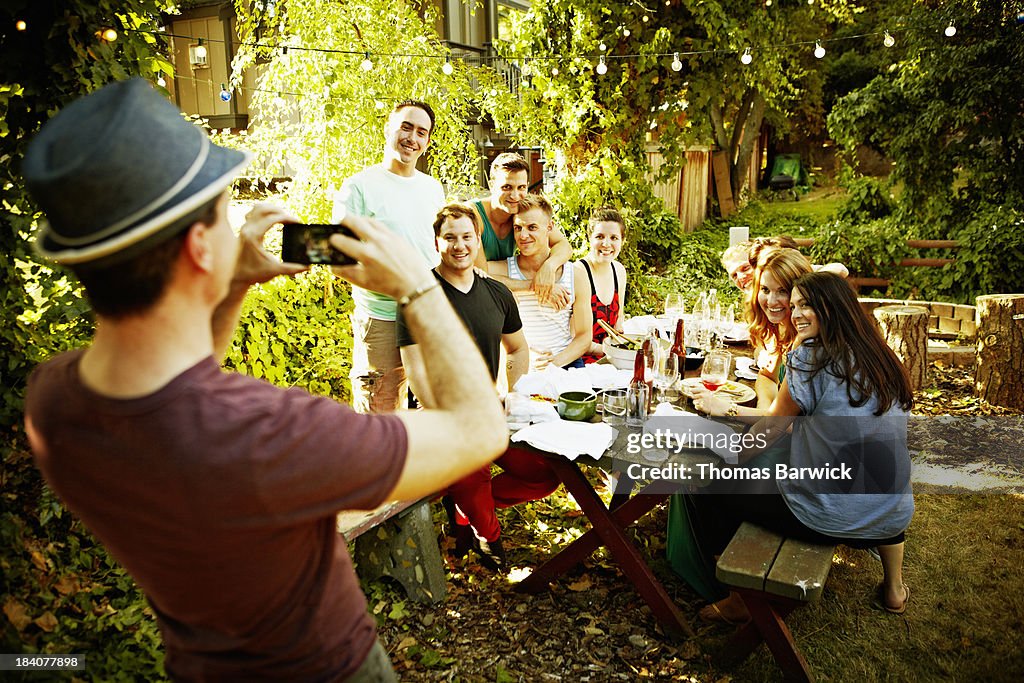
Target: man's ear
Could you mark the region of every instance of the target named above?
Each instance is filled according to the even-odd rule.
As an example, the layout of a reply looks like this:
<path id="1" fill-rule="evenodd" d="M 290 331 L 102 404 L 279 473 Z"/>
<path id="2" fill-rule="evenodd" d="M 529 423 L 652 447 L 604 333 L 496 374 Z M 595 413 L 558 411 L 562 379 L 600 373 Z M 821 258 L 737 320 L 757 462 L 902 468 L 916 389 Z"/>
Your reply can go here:
<path id="1" fill-rule="evenodd" d="M 188 228 L 182 249 L 188 261 L 195 268 L 207 272 L 212 270 L 214 261 L 213 248 L 211 241 L 211 232 L 212 226 L 197 221 Z"/>

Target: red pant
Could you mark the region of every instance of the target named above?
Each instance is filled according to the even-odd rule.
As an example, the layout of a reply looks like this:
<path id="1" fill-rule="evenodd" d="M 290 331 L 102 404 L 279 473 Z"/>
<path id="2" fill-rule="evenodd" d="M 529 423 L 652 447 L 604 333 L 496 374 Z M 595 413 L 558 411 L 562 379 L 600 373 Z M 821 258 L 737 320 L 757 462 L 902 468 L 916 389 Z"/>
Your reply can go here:
<path id="1" fill-rule="evenodd" d="M 470 523 L 480 537 L 491 542 L 500 536 L 500 528 L 495 511 L 495 507 L 506 508 L 519 503 L 546 497 L 555 491 L 560 483 L 542 455 L 512 446 L 496 462 L 504 471 L 492 479 L 489 465 L 479 469 L 450 486 L 448 492 L 457 507 L 456 520 L 459 524 Z"/>

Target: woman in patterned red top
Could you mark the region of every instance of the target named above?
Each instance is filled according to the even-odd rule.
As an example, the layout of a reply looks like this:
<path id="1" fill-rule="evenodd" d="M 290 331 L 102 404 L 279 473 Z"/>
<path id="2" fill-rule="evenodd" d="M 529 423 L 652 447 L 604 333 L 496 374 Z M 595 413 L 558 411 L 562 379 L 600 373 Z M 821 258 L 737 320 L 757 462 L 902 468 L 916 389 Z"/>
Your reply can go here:
<path id="1" fill-rule="evenodd" d="M 591 348 L 583 357 L 585 363 L 593 363 L 603 356 L 602 342 L 608 333 L 596 322 L 601 319 L 618 331 L 622 332 L 621 308 L 626 296 L 627 277 L 625 269 L 616 259 L 621 250 L 625 234 L 625 225 L 621 214 L 613 208 L 602 208 L 594 211 L 588 222 L 590 250 L 584 259 L 576 263 L 578 277 L 587 276 L 591 286 L 591 304 L 594 320 Z"/>

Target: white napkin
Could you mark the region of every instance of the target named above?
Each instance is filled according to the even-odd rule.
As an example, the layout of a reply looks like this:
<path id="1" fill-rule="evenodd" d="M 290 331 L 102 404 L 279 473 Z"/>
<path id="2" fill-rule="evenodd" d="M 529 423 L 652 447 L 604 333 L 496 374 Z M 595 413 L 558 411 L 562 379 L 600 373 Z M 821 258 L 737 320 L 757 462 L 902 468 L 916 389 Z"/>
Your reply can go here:
<path id="1" fill-rule="evenodd" d="M 538 449 L 563 455 L 571 460 L 575 460 L 579 456 L 585 454 L 597 460 L 614 443 L 617 433 L 615 429 L 605 423 L 592 423 L 560 420 L 556 422 L 548 422 L 525 427 L 512 435 L 511 442 L 525 442 Z"/>
<path id="2" fill-rule="evenodd" d="M 515 392 L 528 395 L 539 395 L 554 399 L 561 393 L 572 391 L 592 392 L 592 385 L 588 374 L 574 368 L 572 372 L 554 366 L 548 366 L 544 370 L 531 372 L 521 377 L 517 382 L 514 388 Z"/>
<path id="3" fill-rule="evenodd" d="M 645 335 L 648 333 L 651 326 L 656 326 L 664 333 L 669 336 L 674 333 L 676 320 L 652 315 L 633 316 L 623 321 L 623 329 L 626 334 L 636 334 Z"/>
<path id="4" fill-rule="evenodd" d="M 555 421 L 560 419 L 554 405 L 546 402 L 533 400 L 529 396 L 511 391 L 506 397 L 505 402 L 507 423 L 510 430 L 515 430 L 523 428 L 533 423 Z"/>
<path id="5" fill-rule="evenodd" d="M 696 414 L 678 408 L 667 402 L 663 402 L 658 404 L 655 410 L 652 414 L 654 416 L 696 416 Z"/>
<path id="6" fill-rule="evenodd" d="M 583 381 L 588 382 L 590 387 L 599 390 L 627 387 L 632 376 L 631 371 L 618 369 L 613 365 L 606 363 L 592 363 L 580 368 L 572 368 L 567 371 L 574 379 L 577 375 L 587 378 Z"/>

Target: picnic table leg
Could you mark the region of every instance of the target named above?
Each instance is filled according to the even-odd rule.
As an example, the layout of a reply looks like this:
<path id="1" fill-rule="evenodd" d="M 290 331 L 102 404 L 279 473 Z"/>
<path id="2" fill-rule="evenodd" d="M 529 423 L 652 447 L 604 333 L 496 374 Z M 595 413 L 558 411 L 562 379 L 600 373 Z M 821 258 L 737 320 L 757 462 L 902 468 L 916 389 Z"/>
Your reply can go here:
<path id="1" fill-rule="evenodd" d="M 790 631 L 784 620 L 786 616 L 802 603 L 778 598 L 769 598 L 761 592 L 737 589 L 751 616 L 751 622 L 741 627 L 728 642 L 728 658 L 734 661 L 743 661 L 763 640 L 782 671 L 785 679 L 789 681 L 813 682 L 814 678 L 809 666 L 797 647 Z"/>
<path id="2" fill-rule="evenodd" d="M 583 561 L 602 545 L 601 538 L 595 530 L 591 529 L 576 539 L 539 567 L 534 570 L 532 574 L 517 585 L 516 590 L 520 592 L 537 593 L 548 589 L 548 584 Z M 643 494 L 634 496 L 621 504 L 612 508 L 610 512 L 611 516 L 617 524 L 624 528 L 632 524 L 649 512 L 666 498 L 668 494 Z"/>
<path id="3" fill-rule="evenodd" d="M 550 458 L 549 463 L 590 521 L 594 530 L 615 558 L 624 574 L 629 578 L 656 618 L 668 634 L 677 636 L 684 635 L 693 635 L 693 631 L 675 604 L 650 570 L 636 548 L 626 537 L 623 530 L 574 462 L 560 458 Z"/>

